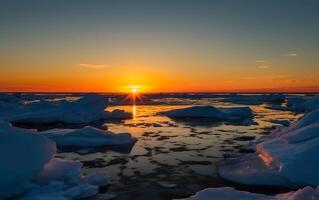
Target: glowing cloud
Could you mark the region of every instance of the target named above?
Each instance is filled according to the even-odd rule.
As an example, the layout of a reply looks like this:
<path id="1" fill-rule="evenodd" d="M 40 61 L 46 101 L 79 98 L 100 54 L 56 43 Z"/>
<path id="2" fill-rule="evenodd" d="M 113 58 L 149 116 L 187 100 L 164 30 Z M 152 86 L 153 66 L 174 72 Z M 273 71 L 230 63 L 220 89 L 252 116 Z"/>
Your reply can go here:
<path id="1" fill-rule="evenodd" d="M 286 56 L 291 57 L 297 57 L 299 55 L 296 53 L 288 53 L 290 54 L 286 54 Z"/>
<path id="2" fill-rule="evenodd" d="M 108 67 L 108 65 L 102 64 L 92 64 L 83 63 L 79 64 L 79 66 L 87 68 L 98 69 L 100 69 Z"/>

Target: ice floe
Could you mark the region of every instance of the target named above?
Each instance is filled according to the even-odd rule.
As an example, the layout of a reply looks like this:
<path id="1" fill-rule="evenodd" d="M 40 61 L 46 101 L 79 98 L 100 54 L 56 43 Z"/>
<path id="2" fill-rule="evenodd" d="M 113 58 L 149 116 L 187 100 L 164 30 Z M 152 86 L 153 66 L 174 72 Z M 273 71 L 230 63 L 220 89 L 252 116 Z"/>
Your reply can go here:
<path id="1" fill-rule="evenodd" d="M 236 120 L 252 118 L 253 114 L 250 108 L 248 107 L 243 107 L 221 108 L 217 108 L 213 106 L 191 106 L 191 107 L 176 109 L 168 111 L 160 112 L 159 114 L 165 115 L 172 118 L 212 118 L 222 120 Z"/>
<path id="2" fill-rule="evenodd" d="M 0 121 L 0 156 L 2 160 L 0 167 L 0 199 L 12 197 L 17 197 L 24 200 L 49 199 L 61 199 L 65 200 L 86 198 L 97 194 L 100 186 L 110 184 L 105 174 L 92 174 L 85 177 L 81 175 L 81 170 L 82 164 L 78 161 L 66 160 L 55 157 L 56 149 L 55 142 L 31 130 L 19 128 L 17 128 L 6 122 Z"/>
<path id="3" fill-rule="evenodd" d="M 128 133 L 122 133 L 116 134 L 110 131 L 106 131 L 89 126 L 85 127 L 80 129 L 53 129 L 46 131 L 39 132 L 39 134 L 43 135 L 55 141 L 58 147 L 62 147 L 81 148 L 104 147 L 106 146 L 132 144 L 137 140 Z"/>
<path id="4" fill-rule="evenodd" d="M 227 160 L 221 164 L 218 171 L 221 176 L 228 180 L 244 184 L 255 185 L 269 185 L 289 187 L 293 188 L 307 185 L 314 186 L 319 185 L 319 173 L 318 169 L 319 165 L 319 161 L 318 157 L 319 151 L 319 109 L 305 115 L 301 120 L 290 126 L 276 129 L 269 135 L 261 139 L 256 146 L 257 153 L 241 157 Z"/>
<path id="5" fill-rule="evenodd" d="M 124 112 L 123 110 L 115 110 L 111 112 L 105 110 L 108 104 L 106 97 L 102 95 L 88 94 L 77 100 L 72 102 L 64 100 L 58 101 L 41 101 L 33 103 L 24 104 L 16 103 L 0 102 L 0 120 L 8 121 L 12 122 L 33 123 L 53 123 L 57 122 L 72 123 L 88 123 L 93 122 L 98 120 L 117 119 L 123 119 L 132 117 L 131 113 Z M 4 109 L 9 107 L 14 109 Z"/>
<path id="6" fill-rule="evenodd" d="M 289 192 L 273 196 L 261 194 L 252 193 L 244 191 L 235 190 L 235 189 L 230 187 L 227 187 L 223 188 L 208 188 L 198 192 L 194 195 L 188 198 L 188 200 L 314 200 L 319 199 L 319 188 L 314 189 L 310 187 L 306 187 L 298 190 L 294 192 Z"/>

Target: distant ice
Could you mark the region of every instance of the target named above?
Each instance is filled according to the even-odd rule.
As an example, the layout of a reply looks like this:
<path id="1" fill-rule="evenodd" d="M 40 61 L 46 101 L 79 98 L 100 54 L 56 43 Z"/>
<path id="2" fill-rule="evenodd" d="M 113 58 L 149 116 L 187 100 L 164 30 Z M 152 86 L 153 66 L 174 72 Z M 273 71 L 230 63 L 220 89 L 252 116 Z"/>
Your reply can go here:
<path id="1" fill-rule="evenodd" d="M 286 96 L 282 94 L 277 93 L 277 94 L 275 93 L 273 94 L 269 94 L 261 95 L 259 99 L 264 102 L 269 103 L 282 103 L 286 101 Z"/>
<path id="2" fill-rule="evenodd" d="M 267 106 L 267 108 L 277 110 L 289 111 L 302 112 L 308 112 L 319 109 L 319 96 L 309 97 L 311 98 L 307 97 L 299 96 L 298 98 L 297 96 L 295 97 L 287 98 L 287 102 L 286 104 L 278 105 L 271 105 Z"/>
<path id="3" fill-rule="evenodd" d="M 117 119 L 123 119 L 132 117 L 131 113 L 124 112 L 123 110 L 105 111 L 108 104 L 105 96 L 101 95 L 89 94 L 77 100 L 72 102 L 64 100 L 58 101 L 57 102 L 53 101 L 41 101 L 33 103 L 24 104 L 18 103 L 11 103 L 0 101 L 0 120 L 8 121 L 12 122 L 35 123 L 52 123 L 56 122 L 73 123 L 88 123 L 93 122 L 98 120 Z"/>
<path id="4" fill-rule="evenodd" d="M 231 94 L 233 95 L 223 96 L 225 97 L 221 100 L 224 102 L 230 102 L 235 104 L 252 105 L 260 105 L 264 103 L 281 103 L 285 102 L 286 98 L 286 96 L 282 94 L 273 94 L 255 95 L 245 95 Z"/>

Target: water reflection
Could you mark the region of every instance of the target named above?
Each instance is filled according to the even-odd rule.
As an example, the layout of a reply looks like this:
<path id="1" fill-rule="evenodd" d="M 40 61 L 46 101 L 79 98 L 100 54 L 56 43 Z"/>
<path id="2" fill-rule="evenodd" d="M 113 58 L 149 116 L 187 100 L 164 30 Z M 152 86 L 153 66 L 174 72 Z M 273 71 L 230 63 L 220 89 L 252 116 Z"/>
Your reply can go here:
<path id="1" fill-rule="evenodd" d="M 242 152 L 241 146 L 248 143 L 248 139 L 252 138 L 257 138 L 268 132 L 271 127 L 279 125 L 271 122 L 273 120 L 287 119 L 294 122 L 299 116 L 287 111 L 280 111 L 267 109 L 264 105 L 258 105 L 250 106 L 254 113 L 254 121 L 257 123 L 248 123 L 218 122 L 208 119 L 175 120 L 157 114 L 157 112 L 186 107 L 190 105 L 137 105 L 133 103 L 129 105 L 115 106 L 110 106 L 107 110 L 122 109 L 132 113 L 133 118 L 124 120 L 120 123 L 108 122 L 105 125 L 109 130 L 118 133 L 128 132 L 138 139 L 133 147 L 124 153 L 114 152 L 115 151 L 98 152 L 85 155 L 78 155 L 69 153 L 64 155 L 92 165 L 87 165 L 86 172 L 94 172 L 99 171 L 106 172 L 113 183 L 108 192 L 117 194 L 116 199 L 120 200 L 133 199 L 154 199 L 154 196 L 161 197 L 156 199 L 170 199 L 190 196 L 202 188 L 208 187 L 219 187 L 230 186 L 218 177 L 216 169 L 217 163 L 222 160 L 225 154 L 238 153 Z M 197 100 L 198 104 L 221 106 L 239 106 L 234 104 L 227 104 L 213 100 L 204 99 L 203 101 Z M 141 190 L 141 187 L 147 187 L 149 190 Z M 183 103 L 188 104 L 182 99 L 178 99 Z"/>
<path id="2" fill-rule="evenodd" d="M 136 114 L 136 104 L 133 104 L 132 107 L 132 112 L 133 120 L 136 120 L 137 115 Z"/>

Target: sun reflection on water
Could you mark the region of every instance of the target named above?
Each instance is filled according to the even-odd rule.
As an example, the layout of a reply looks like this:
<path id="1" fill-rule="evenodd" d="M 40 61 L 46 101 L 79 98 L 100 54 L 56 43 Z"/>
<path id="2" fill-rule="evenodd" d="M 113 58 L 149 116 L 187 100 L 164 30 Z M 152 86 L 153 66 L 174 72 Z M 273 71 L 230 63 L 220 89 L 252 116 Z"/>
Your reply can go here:
<path id="1" fill-rule="evenodd" d="M 136 106 L 134 103 L 132 106 L 132 112 L 133 120 L 137 119 L 136 118 Z"/>

